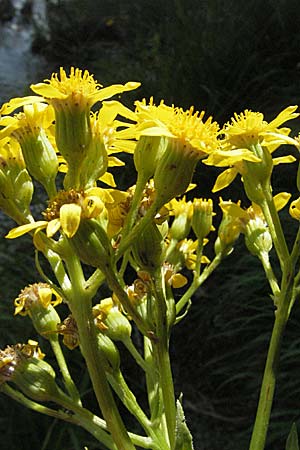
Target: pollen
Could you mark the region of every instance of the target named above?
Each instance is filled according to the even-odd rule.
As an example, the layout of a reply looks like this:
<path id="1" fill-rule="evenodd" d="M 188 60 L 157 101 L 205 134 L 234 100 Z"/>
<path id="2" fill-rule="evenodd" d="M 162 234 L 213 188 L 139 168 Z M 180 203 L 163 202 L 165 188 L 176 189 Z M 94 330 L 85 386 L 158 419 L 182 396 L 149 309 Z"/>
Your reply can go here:
<path id="1" fill-rule="evenodd" d="M 48 202 L 48 206 L 42 214 L 45 219 L 50 222 L 52 220 L 60 217 L 60 208 L 65 204 L 70 204 L 74 203 L 80 205 L 82 198 L 86 197 L 83 191 L 76 191 L 75 189 L 71 189 L 67 191 L 60 191 L 53 199 Z"/>

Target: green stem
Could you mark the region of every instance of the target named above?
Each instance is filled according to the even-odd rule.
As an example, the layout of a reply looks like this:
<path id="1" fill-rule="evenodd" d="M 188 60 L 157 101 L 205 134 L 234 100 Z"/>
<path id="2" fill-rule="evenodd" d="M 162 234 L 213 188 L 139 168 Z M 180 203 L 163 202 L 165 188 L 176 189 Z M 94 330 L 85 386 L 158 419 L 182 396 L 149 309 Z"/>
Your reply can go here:
<path id="1" fill-rule="evenodd" d="M 191 284 L 187 290 L 181 298 L 176 304 L 176 315 L 178 315 L 185 306 L 190 300 L 193 295 L 196 291 L 219 265 L 222 259 L 222 253 L 218 253 L 213 260 L 203 271 L 201 275 L 198 275 L 196 271 L 194 272 L 194 276 L 193 280 Z"/>
<path id="2" fill-rule="evenodd" d="M 116 252 L 115 257 L 116 255 L 116 261 L 118 261 L 133 242 L 138 234 L 140 234 L 144 229 L 147 225 L 153 218 L 157 212 L 158 208 L 156 202 L 154 202 L 148 210 L 145 216 L 138 222 L 136 224 L 132 229 L 130 233 L 122 239 L 121 240 L 119 247 Z"/>
<path id="3" fill-rule="evenodd" d="M 131 317 L 134 321 L 140 331 L 144 335 L 149 335 L 150 330 L 151 331 L 139 313 L 138 313 L 128 297 L 127 293 L 124 290 L 118 280 L 114 272 L 108 269 L 105 274 L 106 276 L 107 282 L 111 290 L 115 293 L 125 310 Z"/>
<path id="4" fill-rule="evenodd" d="M 152 366 L 148 365 L 133 343 L 130 337 L 127 337 L 122 340 L 122 342 L 127 349 L 135 360 L 138 365 L 146 372 L 150 372 L 153 371 Z"/>
<path id="5" fill-rule="evenodd" d="M 275 304 L 277 304 L 277 300 L 279 295 L 280 295 L 280 289 L 278 285 L 278 283 L 269 260 L 269 256 L 267 252 L 262 252 L 259 256 L 260 261 L 261 261 L 267 278 L 273 294 L 274 298 Z"/>
<path id="6" fill-rule="evenodd" d="M 169 325 L 167 319 L 167 308 L 163 285 L 163 275 L 160 268 L 154 275 L 155 291 L 155 297 L 157 301 L 157 315 L 156 319 L 157 329 L 156 327 L 157 340 L 154 344 L 157 353 L 159 376 L 163 402 L 168 435 L 170 445 L 170 449 L 174 449 L 175 441 L 176 415 L 176 406 L 173 380 L 169 352 Z"/>
<path id="7" fill-rule="evenodd" d="M 74 318 L 77 324 L 81 350 L 86 362 L 96 396 L 101 410 L 113 439 L 118 449 L 127 450 L 134 450 L 135 448 L 128 434 L 120 415 L 106 377 L 105 370 L 107 363 L 102 353 L 98 347 L 96 329 L 92 312 L 92 303 L 90 295 L 85 292 L 85 281 L 81 265 L 74 253 L 66 260 L 68 271 L 71 281 L 71 290 L 69 300 L 69 305 Z"/>
<path id="8" fill-rule="evenodd" d="M 75 384 L 69 372 L 68 367 L 66 363 L 65 358 L 60 345 L 57 334 L 50 337 L 50 342 L 58 364 L 64 380 L 66 388 L 70 395 L 73 400 L 79 405 L 81 405 L 81 401 L 79 393 Z"/>
<path id="9" fill-rule="evenodd" d="M 143 193 L 146 183 L 146 181 L 142 178 L 138 176 L 134 193 L 131 204 L 129 213 L 128 214 L 125 221 L 122 232 L 122 239 L 128 235 L 128 234 L 131 230 L 137 217 L 141 199 L 142 199 Z"/>
<path id="10" fill-rule="evenodd" d="M 274 394 L 276 381 L 276 377 L 278 369 L 281 344 L 282 339 L 287 320 L 287 311 L 283 311 L 277 310 L 275 314 L 275 320 L 269 347 L 261 388 L 258 406 L 251 440 L 249 450 L 263 450 L 265 446 L 270 417 Z"/>
<path id="11" fill-rule="evenodd" d="M 271 234 L 283 273 L 287 267 L 286 267 L 290 259 L 289 251 L 286 242 L 279 217 L 275 206 L 272 194 L 269 188 L 264 189 L 264 195 L 265 199 L 260 205 L 262 209 Z"/>
<path id="12" fill-rule="evenodd" d="M 147 434 L 153 441 L 152 448 L 154 450 L 169 450 L 169 447 L 165 440 L 153 427 L 151 422 L 145 414 L 137 402 L 135 397 L 130 389 L 127 384 L 120 370 L 119 371 L 109 376 L 109 380 L 111 385 L 115 391 L 118 396 L 131 414 L 136 417 L 136 418 L 143 428 Z"/>
<path id="13" fill-rule="evenodd" d="M 282 277 L 279 295 L 277 297 L 277 309 L 275 313 L 275 320 L 271 337 L 260 394 L 256 416 L 251 440 L 249 450 L 264 450 L 270 418 L 276 382 L 282 338 L 290 312 L 290 307 L 294 297 L 293 287 L 294 281 L 294 265 L 287 246 L 278 214 L 276 210 L 272 195 L 269 188 L 264 190 L 265 198 L 261 205 L 263 211 L 270 230 L 270 231 L 282 270 Z"/>

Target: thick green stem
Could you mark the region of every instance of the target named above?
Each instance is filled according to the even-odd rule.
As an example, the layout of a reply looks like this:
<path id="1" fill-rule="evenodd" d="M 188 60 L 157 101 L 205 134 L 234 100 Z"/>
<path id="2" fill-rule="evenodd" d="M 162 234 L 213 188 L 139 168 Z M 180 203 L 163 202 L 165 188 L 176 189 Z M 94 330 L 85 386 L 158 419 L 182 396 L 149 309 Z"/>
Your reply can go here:
<path id="1" fill-rule="evenodd" d="M 90 295 L 85 292 L 85 280 L 82 271 L 81 264 L 75 255 L 71 254 L 66 261 L 69 274 L 71 281 L 71 290 L 69 300 L 69 305 L 74 318 L 77 324 L 81 349 L 86 362 L 93 386 L 99 405 L 112 437 L 118 449 L 127 450 L 134 450 L 135 448 L 128 434 L 120 415 L 106 377 L 105 370 L 107 367 L 107 362 L 99 348 L 92 310 L 92 304 Z"/>
<path id="2" fill-rule="evenodd" d="M 167 306 L 162 283 L 163 275 L 160 268 L 155 274 L 154 278 L 155 282 L 155 295 L 157 302 L 157 315 L 156 320 L 157 326 L 156 330 L 157 340 L 154 344 L 157 353 L 159 376 L 165 415 L 167 429 L 170 446 L 170 450 L 174 448 L 175 442 L 176 412 L 176 406 L 173 379 L 170 360 L 169 349 L 169 325 L 167 319 Z"/>
<path id="3" fill-rule="evenodd" d="M 278 309 L 275 315 L 275 321 L 270 342 L 264 374 L 261 389 L 254 427 L 253 430 L 249 450 L 263 450 L 265 446 L 271 411 L 276 381 L 277 370 L 278 370 L 281 342 L 286 324 L 287 320 L 287 314 L 282 311 L 282 315 Z"/>
<path id="4" fill-rule="evenodd" d="M 275 291 L 277 294 L 277 309 L 275 313 L 275 320 L 270 342 L 260 394 L 258 406 L 249 450 L 263 450 L 265 446 L 270 417 L 274 394 L 282 339 L 285 328 L 289 315 L 291 302 L 293 298 L 294 269 L 293 262 L 288 249 L 282 228 L 278 214 L 276 210 L 270 188 L 266 188 L 264 191 L 265 200 L 260 204 L 269 227 L 270 231 L 282 270 L 282 276 L 280 292 L 275 284 Z"/>

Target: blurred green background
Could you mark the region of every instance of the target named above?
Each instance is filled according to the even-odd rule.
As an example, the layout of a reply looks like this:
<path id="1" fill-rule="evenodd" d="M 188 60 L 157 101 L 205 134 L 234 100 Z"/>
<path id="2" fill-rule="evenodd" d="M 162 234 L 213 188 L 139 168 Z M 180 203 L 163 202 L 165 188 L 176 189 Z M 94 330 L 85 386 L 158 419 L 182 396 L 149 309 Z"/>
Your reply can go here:
<path id="1" fill-rule="evenodd" d="M 41 81 L 62 66 L 67 68 L 72 65 L 89 70 L 104 85 L 132 80 L 141 81 L 142 85 L 138 91 L 124 95 L 122 99 L 130 106 L 136 98 L 150 97 L 187 108 L 191 105 L 200 110 L 204 109 L 222 124 L 234 113 L 247 108 L 263 112 L 269 121 L 288 104 L 298 104 L 300 97 L 300 4 L 298 0 L 252 0 L 245 2 L 234 0 L 144 0 L 134 1 L 84 0 L 38 1 L 34 2 L 14 2 L 18 7 L 13 16 L 1 24 L 3 37 L 8 26 L 15 34 L 29 30 L 30 43 L 25 69 L 34 66 L 28 83 Z M 174 362 L 173 368 L 177 395 L 183 392 L 187 422 L 193 433 L 195 450 L 242 450 L 248 447 L 268 343 L 272 327 L 274 311 L 262 270 L 256 259 L 245 252 L 244 245 L 241 240 L 235 250 L 199 292 L 187 317 L 175 328 L 171 349 Z M 91 437 L 79 429 L 27 411 L 4 396 L 0 396 L 0 419 L 1 447 L 13 450 L 76 450 L 88 446 L 89 450 L 101 448 Z M 7 242 L 2 238 L 13 223 L 1 215 L 0 236 L 0 346 L 34 337 L 29 320 L 12 317 L 13 310 L 12 301 L 23 287 L 37 279 L 29 237 Z M 281 368 L 266 450 L 282 450 L 292 422 L 300 419 L 300 338 L 299 305 L 295 304 L 283 345 Z M 74 377 L 79 380 L 86 404 L 95 407 L 84 365 L 77 352 L 66 352 L 71 361 Z M 276 169 L 275 190 L 294 192 L 296 165 Z M 196 196 L 208 196 L 217 173 L 211 168 L 200 166 L 194 177 L 200 188 Z M 30 93 L 27 85 L 15 84 L 0 90 L 1 101 Z M 130 382 L 138 396 L 144 393 L 130 360 L 123 362 Z M 221 195 L 235 200 L 242 196 L 238 182 Z M 124 187 L 134 183 L 132 165 L 128 164 L 122 176 Z M 286 214 L 283 225 L 291 242 L 295 225 Z M 41 211 L 42 194 L 37 191 L 35 201 L 36 210 Z M 17 75 L 20 83 L 21 71 Z"/>

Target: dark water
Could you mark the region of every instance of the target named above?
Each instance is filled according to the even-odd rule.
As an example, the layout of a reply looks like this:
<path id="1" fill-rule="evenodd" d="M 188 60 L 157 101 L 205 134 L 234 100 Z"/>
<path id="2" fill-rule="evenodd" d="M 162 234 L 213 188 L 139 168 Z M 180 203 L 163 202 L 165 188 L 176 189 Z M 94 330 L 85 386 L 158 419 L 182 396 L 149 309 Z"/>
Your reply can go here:
<path id="1" fill-rule="evenodd" d="M 45 0 L 33 0 L 31 14 L 27 16 L 22 13 L 22 8 L 25 4 L 25 0 L 13 0 L 15 10 L 15 14 L 12 20 L 0 24 L 0 104 L 8 100 L 12 97 L 16 97 L 25 95 L 29 93 L 28 87 L 32 82 L 36 82 L 39 74 L 43 72 L 45 61 L 40 55 L 33 54 L 31 47 L 34 31 L 34 22 L 46 27 Z"/>

